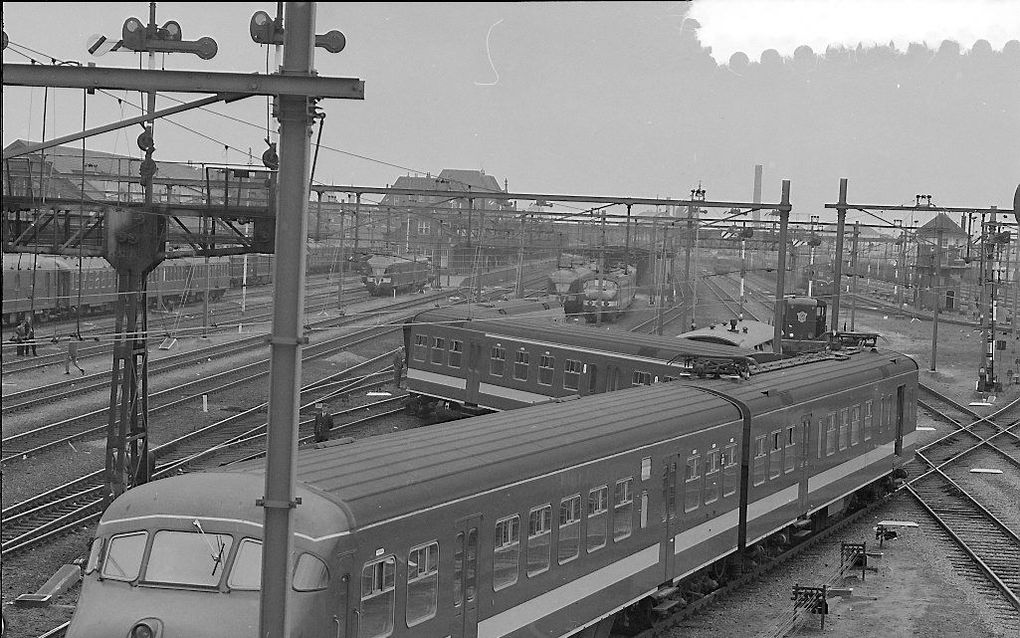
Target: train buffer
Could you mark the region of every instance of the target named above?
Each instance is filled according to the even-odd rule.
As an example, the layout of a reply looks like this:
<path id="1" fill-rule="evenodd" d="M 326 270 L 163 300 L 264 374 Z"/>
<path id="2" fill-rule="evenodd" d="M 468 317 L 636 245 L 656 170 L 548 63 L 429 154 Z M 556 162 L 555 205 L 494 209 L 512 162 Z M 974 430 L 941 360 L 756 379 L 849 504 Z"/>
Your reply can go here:
<path id="1" fill-rule="evenodd" d="M 34 593 L 20 595 L 14 601 L 14 605 L 20 607 L 45 607 L 50 605 L 56 597 L 67 591 L 81 580 L 81 566 L 74 564 L 65 564 Z"/>

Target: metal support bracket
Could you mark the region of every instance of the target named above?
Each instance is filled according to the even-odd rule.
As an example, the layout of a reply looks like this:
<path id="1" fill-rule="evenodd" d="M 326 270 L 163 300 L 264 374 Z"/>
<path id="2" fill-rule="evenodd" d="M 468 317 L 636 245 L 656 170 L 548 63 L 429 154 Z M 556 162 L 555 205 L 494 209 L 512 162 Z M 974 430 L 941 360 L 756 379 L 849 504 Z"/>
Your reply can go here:
<path id="1" fill-rule="evenodd" d="M 275 509 L 290 509 L 295 508 L 302 503 L 302 499 L 299 497 L 295 497 L 294 499 L 289 501 L 277 500 L 267 500 L 263 498 L 256 499 L 256 506 L 261 507 Z"/>
<path id="2" fill-rule="evenodd" d="M 303 336 L 295 340 L 285 338 L 273 337 L 266 337 L 266 342 L 272 345 L 308 345 L 310 339 L 306 336 Z"/>

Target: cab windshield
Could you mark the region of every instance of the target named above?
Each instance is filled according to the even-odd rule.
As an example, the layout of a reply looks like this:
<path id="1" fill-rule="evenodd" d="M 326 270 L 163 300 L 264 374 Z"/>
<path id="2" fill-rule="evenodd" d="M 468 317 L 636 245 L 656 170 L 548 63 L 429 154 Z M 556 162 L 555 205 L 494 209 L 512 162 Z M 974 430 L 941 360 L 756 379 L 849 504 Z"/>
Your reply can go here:
<path id="1" fill-rule="evenodd" d="M 234 538 L 226 534 L 206 533 L 202 531 L 191 532 L 163 530 L 154 535 L 145 574 L 145 581 L 182 585 L 215 587 L 219 584 Z"/>

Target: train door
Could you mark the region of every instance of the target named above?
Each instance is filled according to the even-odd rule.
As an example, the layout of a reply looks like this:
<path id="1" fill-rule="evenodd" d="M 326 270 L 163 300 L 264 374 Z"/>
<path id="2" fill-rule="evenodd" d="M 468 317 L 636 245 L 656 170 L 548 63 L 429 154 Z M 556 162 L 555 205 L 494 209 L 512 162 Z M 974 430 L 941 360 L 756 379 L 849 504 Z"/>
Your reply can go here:
<path id="1" fill-rule="evenodd" d="M 902 454 L 903 440 L 905 387 L 901 385 L 897 387 L 895 421 L 895 433 L 894 454 L 898 456 Z"/>
<path id="2" fill-rule="evenodd" d="M 587 364 L 587 371 L 588 383 L 587 394 L 591 395 L 599 392 L 598 385 L 598 367 L 594 364 Z"/>
<path id="3" fill-rule="evenodd" d="M 468 351 L 467 364 L 465 370 L 465 402 L 473 405 L 477 405 L 479 398 L 479 388 L 481 371 L 483 367 L 487 362 L 486 354 L 483 350 L 483 344 L 473 340 L 468 343 Z"/>
<path id="4" fill-rule="evenodd" d="M 662 498 L 660 518 L 664 536 L 662 542 L 662 561 L 665 567 L 665 575 L 664 580 L 672 578 L 674 573 L 676 552 L 675 541 L 675 536 L 679 529 L 679 522 L 677 514 L 677 473 L 678 459 L 677 455 L 670 455 L 663 458 L 661 474 L 662 478 Z"/>
<path id="5" fill-rule="evenodd" d="M 477 638 L 478 574 L 479 537 L 482 514 L 475 514 L 458 521 L 454 545 L 454 566 L 453 599 L 454 611 L 451 632 L 452 638 Z"/>
<path id="6" fill-rule="evenodd" d="M 799 474 L 799 489 L 800 501 L 802 509 L 808 508 L 808 477 L 810 473 L 808 469 L 809 462 L 810 436 L 812 421 L 811 413 L 801 416 L 799 427 L 800 432 L 796 434 L 800 442 L 800 448 L 797 452 L 797 461 L 796 470 Z"/>
<path id="7" fill-rule="evenodd" d="M 332 630 L 335 636 L 344 636 L 344 628 L 356 628 L 354 615 L 348 611 L 359 607 L 360 601 L 356 602 L 349 599 L 351 592 L 350 583 L 355 576 L 354 551 L 348 551 L 340 554 L 337 561 L 340 578 L 331 579 L 332 597 L 338 604 L 331 618 L 332 622 Z M 355 588 L 356 595 L 361 595 L 356 586 Z"/>

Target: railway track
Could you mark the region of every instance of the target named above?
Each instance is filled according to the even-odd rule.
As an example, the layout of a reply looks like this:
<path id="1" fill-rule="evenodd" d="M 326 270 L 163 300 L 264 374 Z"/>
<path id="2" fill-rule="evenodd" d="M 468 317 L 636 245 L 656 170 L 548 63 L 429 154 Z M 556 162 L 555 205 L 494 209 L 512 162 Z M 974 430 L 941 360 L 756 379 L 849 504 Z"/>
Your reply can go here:
<path id="1" fill-rule="evenodd" d="M 104 508 L 104 471 L 100 470 L 23 501 L 3 510 L 1 557 L 11 555 L 76 529 L 97 519 Z M 256 446 L 265 434 L 264 409 L 268 403 L 263 403 L 155 448 L 150 452 L 160 461 L 153 478 L 159 478 L 169 472 L 191 471 L 190 463 L 208 463 L 212 455 L 244 445 Z M 365 387 L 367 383 L 382 384 L 391 378 L 385 368 L 351 386 L 344 376 L 367 365 L 386 361 L 393 353 L 389 352 L 308 385 L 302 393 L 320 392 L 314 399 L 305 403 L 303 409 Z M 367 327 L 346 335 L 303 348 L 306 358 L 325 355 L 399 329 L 399 321 L 394 320 L 389 325 Z M 394 312 L 430 303 L 450 293 L 445 292 L 388 306 L 385 311 Z M 354 408 L 337 414 L 353 413 L 365 408 Z M 378 418 L 397 411 L 393 409 L 371 418 Z M 314 420 L 305 420 L 300 426 L 310 427 Z M 353 429 L 354 424 L 348 423 L 338 429 Z M 338 383 L 345 385 L 339 390 L 331 388 Z M 92 431 L 97 434 L 107 426 Z M 336 322 L 336 317 L 326 321 Z M 259 423 L 250 423 L 253 418 Z"/>
<path id="2" fill-rule="evenodd" d="M 1006 474 L 1005 484 L 1014 486 L 1013 500 L 1020 499 L 1020 412 L 1020 400 L 1015 400 L 988 416 L 982 416 L 923 385 L 922 389 L 931 400 L 923 404 L 931 413 L 956 426 L 954 431 L 918 449 L 915 455 L 924 470 L 901 488 L 913 497 L 948 538 L 949 558 L 956 570 L 966 578 L 1005 622 L 1020 631 L 1020 536 L 1017 532 L 1018 521 L 1009 519 L 1009 512 L 986 504 L 981 494 L 967 488 L 964 479 L 975 469 L 969 465 L 975 461 L 996 466 L 993 470 Z M 967 421 L 958 421 L 946 413 L 951 409 L 964 416 Z"/>
<path id="3" fill-rule="evenodd" d="M 249 304 L 245 314 L 240 316 L 237 307 L 226 309 L 221 308 L 210 314 L 209 332 L 214 334 L 235 330 L 240 324 L 255 324 L 272 322 L 272 300 L 266 302 Z M 43 369 L 49 366 L 63 364 L 65 356 L 65 346 L 62 342 L 55 345 L 57 352 L 45 352 L 54 343 L 43 340 L 39 347 L 44 349 L 44 353 L 36 357 L 16 358 L 12 356 L 6 357 L 3 363 L 3 374 L 13 374 Z M 149 331 L 154 338 L 191 333 L 202 328 L 202 318 L 193 318 L 182 324 L 177 324 L 172 329 L 151 320 L 155 318 L 150 314 Z M 78 349 L 78 363 L 93 357 L 111 357 L 114 345 L 108 341 L 88 346 L 88 337 Z M 336 292 L 332 290 L 324 290 L 306 297 L 306 312 L 310 313 L 322 309 L 326 303 L 336 297 Z M 365 291 L 360 291 L 345 298 L 348 303 L 358 303 L 369 299 L 370 295 Z M 92 329 L 90 332 L 104 331 L 112 334 L 113 327 Z M 86 338 L 89 333 L 82 333 Z M 91 339 L 99 340 L 98 336 Z"/>

